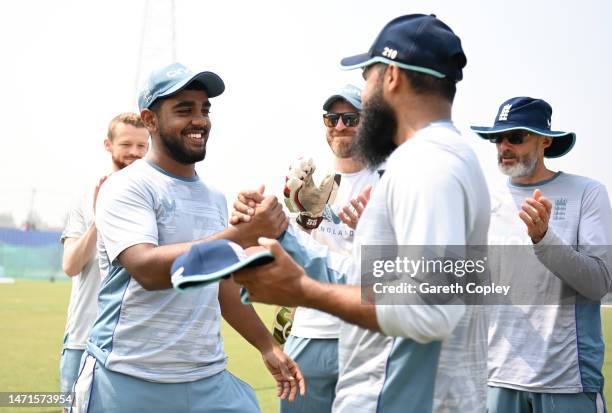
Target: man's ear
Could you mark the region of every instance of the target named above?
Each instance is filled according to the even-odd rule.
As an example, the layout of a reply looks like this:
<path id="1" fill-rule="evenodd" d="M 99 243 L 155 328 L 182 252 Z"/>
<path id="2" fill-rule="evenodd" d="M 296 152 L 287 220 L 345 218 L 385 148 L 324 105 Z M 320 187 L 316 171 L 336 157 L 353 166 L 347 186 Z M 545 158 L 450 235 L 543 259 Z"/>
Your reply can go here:
<path id="1" fill-rule="evenodd" d="M 553 141 L 553 138 L 546 136 L 542 136 L 542 145 L 544 148 L 545 149 L 551 146 Z"/>
<path id="2" fill-rule="evenodd" d="M 140 115 L 143 122 L 148 130 L 150 134 L 157 132 L 159 123 L 157 116 L 155 112 L 149 109 L 143 109 Z"/>
<path id="3" fill-rule="evenodd" d="M 383 75 L 384 83 L 389 92 L 394 93 L 400 90 L 401 84 L 405 79 L 400 68 L 393 64 L 385 65 L 386 69 Z"/>
<path id="4" fill-rule="evenodd" d="M 112 143 L 107 137 L 104 141 L 104 147 L 107 152 L 112 153 Z"/>

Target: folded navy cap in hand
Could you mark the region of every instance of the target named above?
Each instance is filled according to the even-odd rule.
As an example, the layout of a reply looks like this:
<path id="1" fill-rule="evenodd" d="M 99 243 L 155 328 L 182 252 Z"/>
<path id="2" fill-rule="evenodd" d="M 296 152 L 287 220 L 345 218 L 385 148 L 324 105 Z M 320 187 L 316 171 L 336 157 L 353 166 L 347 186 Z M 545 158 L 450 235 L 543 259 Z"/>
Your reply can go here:
<path id="1" fill-rule="evenodd" d="M 173 287 L 180 291 L 201 288 L 225 278 L 229 278 L 233 272 L 249 267 L 263 265 L 274 261 L 274 256 L 267 250 L 261 251 L 249 256 L 245 252 L 237 243 L 224 239 L 221 239 L 194 244 L 189 251 L 177 257 L 171 266 L 171 279 Z M 242 303 L 248 303 L 248 295 L 243 288 L 241 295 Z"/>

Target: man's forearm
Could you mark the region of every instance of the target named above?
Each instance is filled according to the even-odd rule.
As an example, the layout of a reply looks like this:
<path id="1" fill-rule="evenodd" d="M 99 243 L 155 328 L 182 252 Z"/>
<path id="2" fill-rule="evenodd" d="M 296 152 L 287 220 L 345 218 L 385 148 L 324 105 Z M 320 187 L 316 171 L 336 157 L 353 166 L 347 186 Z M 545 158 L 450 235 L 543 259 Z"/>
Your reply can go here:
<path id="1" fill-rule="evenodd" d="M 63 270 L 67 275 L 72 277 L 81 273 L 86 264 L 93 259 L 95 252 L 97 236 L 97 232 L 95 224 L 92 224 L 84 234 L 78 238 L 67 238 L 64 242 L 63 265 Z"/>
<path id="2" fill-rule="evenodd" d="M 220 232 L 212 235 L 205 240 L 227 239 L 239 245 L 245 249 L 257 244 L 253 241 L 254 236 L 249 236 L 246 232 L 239 229 L 233 226 L 229 226 L 229 227 Z"/>
<path id="3" fill-rule="evenodd" d="M 337 285 L 322 283 L 306 278 L 304 289 L 304 299 L 297 305 L 317 309 L 339 317 L 349 323 L 394 337 L 406 337 L 422 343 L 426 343 L 435 340 L 442 340 L 450 335 L 464 313 L 466 306 L 458 305 L 416 305 L 408 306 L 398 305 L 378 306 L 362 303 L 361 286 Z M 383 331 L 383 322 L 386 322 L 387 329 Z"/>
<path id="4" fill-rule="evenodd" d="M 160 290 L 172 288 L 170 274 L 172 262 L 181 254 L 189 250 L 189 249 L 195 242 L 186 242 L 188 243 L 173 244 L 161 246 L 156 246 L 152 244 L 139 244 L 128 248 L 119 254 L 118 259 L 122 266 L 126 268 L 132 277 L 146 290 Z"/>
<path id="5" fill-rule="evenodd" d="M 205 241 L 224 238 L 228 239 L 239 237 L 239 233 L 231 228 L 228 228 L 205 239 L 181 243 L 158 246 L 151 244 L 138 244 L 128 248 L 119 254 L 119 261 L 145 290 L 160 290 L 172 288 L 171 279 L 171 267 L 174 260 L 180 255 L 188 251 L 192 245 Z"/>
<path id="6" fill-rule="evenodd" d="M 307 278 L 304 287 L 305 294 L 303 300 L 297 305 L 317 309 L 334 315 L 349 323 L 394 337 L 403 337 L 412 339 L 421 343 L 425 343 L 436 340 L 442 340 L 450 335 L 465 312 L 465 306 L 459 305 L 383 305 L 363 304 L 360 286 L 336 285 L 323 283 Z"/>
<path id="7" fill-rule="evenodd" d="M 323 311 L 336 316 L 349 323 L 375 331 L 381 331 L 376 318 L 376 313 L 375 306 L 371 304 L 362 304 L 361 287 L 357 286 L 340 285 L 323 283 L 307 278 L 304 287 L 305 294 L 302 300 L 298 305 Z"/>
<path id="8" fill-rule="evenodd" d="M 252 305 L 243 305 L 240 300 L 240 287 L 231 279 L 221 280 L 219 287 L 219 300 L 223 318 L 243 337 L 252 345 L 262 353 L 270 349 L 275 345 L 272 336 L 263 323 L 254 309 Z"/>
<path id="9" fill-rule="evenodd" d="M 534 250 L 538 259 L 548 270 L 583 296 L 591 300 L 599 301 L 608 291 L 612 282 L 610 271 L 608 264 L 604 259 L 589 255 L 575 250 L 572 246 L 564 245 L 563 241 L 549 228 L 546 235 L 539 243 L 534 245 Z M 589 249 L 606 254 L 610 252 L 610 246 L 586 246 L 582 248 L 588 252 Z"/>

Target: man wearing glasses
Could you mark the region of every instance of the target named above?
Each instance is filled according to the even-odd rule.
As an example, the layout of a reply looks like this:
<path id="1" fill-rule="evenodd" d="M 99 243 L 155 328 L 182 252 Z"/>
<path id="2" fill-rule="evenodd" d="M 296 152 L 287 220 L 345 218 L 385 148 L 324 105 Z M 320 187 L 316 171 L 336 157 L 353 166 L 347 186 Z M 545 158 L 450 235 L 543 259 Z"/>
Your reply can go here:
<path id="1" fill-rule="evenodd" d="M 329 247 L 330 250 L 346 256 L 351 256 L 355 226 L 367 200 L 352 200 L 356 198 L 369 196 L 369 189 L 360 194 L 365 188 L 375 186 L 383 172 L 382 168 L 373 169 L 366 168 L 363 162 L 354 156 L 354 149 L 352 145 L 360 119 L 361 101 L 361 90 L 353 85 L 347 85 L 323 102 L 323 109 L 326 113 L 323 116 L 327 141 L 334 155 L 335 172 L 340 176 L 340 182 L 335 199 L 332 204 L 326 206 L 316 228 L 306 224 L 306 220 L 296 220 L 307 230 L 312 230 L 311 235 L 313 239 Z M 324 312 L 300 306 L 296 311 L 291 329 L 291 333 L 284 347 L 285 352 L 300 365 L 308 386 L 308 391 L 304 397 L 298 396 L 292 404 L 281 399 L 281 412 L 330 412 L 335 395 L 335 389 L 338 376 L 338 338 L 340 330 L 340 320 L 334 316 Z"/>
<path id="2" fill-rule="evenodd" d="M 514 284 L 524 282 L 536 293 L 531 302 L 536 305 L 502 305 L 493 307 L 490 315 L 488 371 L 488 411 L 492 413 L 519 412 L 604 412 L 604 404 L 602 398 L 604 345 L 601 332 L 600 301 L 612 283 L 610 261 L 612 229 L 612 214 L 606 188 L 600 183 L 588 178 L 550 170 L 545 165 L 544 158 L 555 158 L 568 154 L 575 142 L 575 133 L 551 131 L 552 107 L 543 100 L 517 96 L 500 105 L 493 127 L 471 127 L 478 135 L 496 144 L 499 170 L 510 177 L 506 184 L 492 192 L 492 211 L 489 239 L 489 245 L 525 245 L 515 250 L 520 256 L 506 252 L 500 255 L 500 275 Z M 543 305 L 554 303 L 543 298 L 545 293 L 564 298 L 563 305 Z"/>

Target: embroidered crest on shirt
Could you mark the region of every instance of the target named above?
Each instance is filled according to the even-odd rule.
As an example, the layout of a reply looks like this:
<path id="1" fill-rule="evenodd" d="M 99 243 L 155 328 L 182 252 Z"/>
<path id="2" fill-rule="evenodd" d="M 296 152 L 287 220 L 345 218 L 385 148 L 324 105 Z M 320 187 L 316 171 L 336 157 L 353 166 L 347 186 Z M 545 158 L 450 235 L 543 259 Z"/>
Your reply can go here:
<path id="1" fill-rule="evenodd" d="M 567 200 L 566 198 L 559 198 L 554 201 L 553 213 L 552 214 L 552 219 L 556 221 L 563 220 L 566 218 Z"/>
<path id="2" fill-rule="evenodd" d="M 160 207 L 158 213 L 158 221 L 161 223 L 166 223 L 174 217 L 176 210 L 176 204 L 175 200 L 161 199 L 160 202 Z"/>

